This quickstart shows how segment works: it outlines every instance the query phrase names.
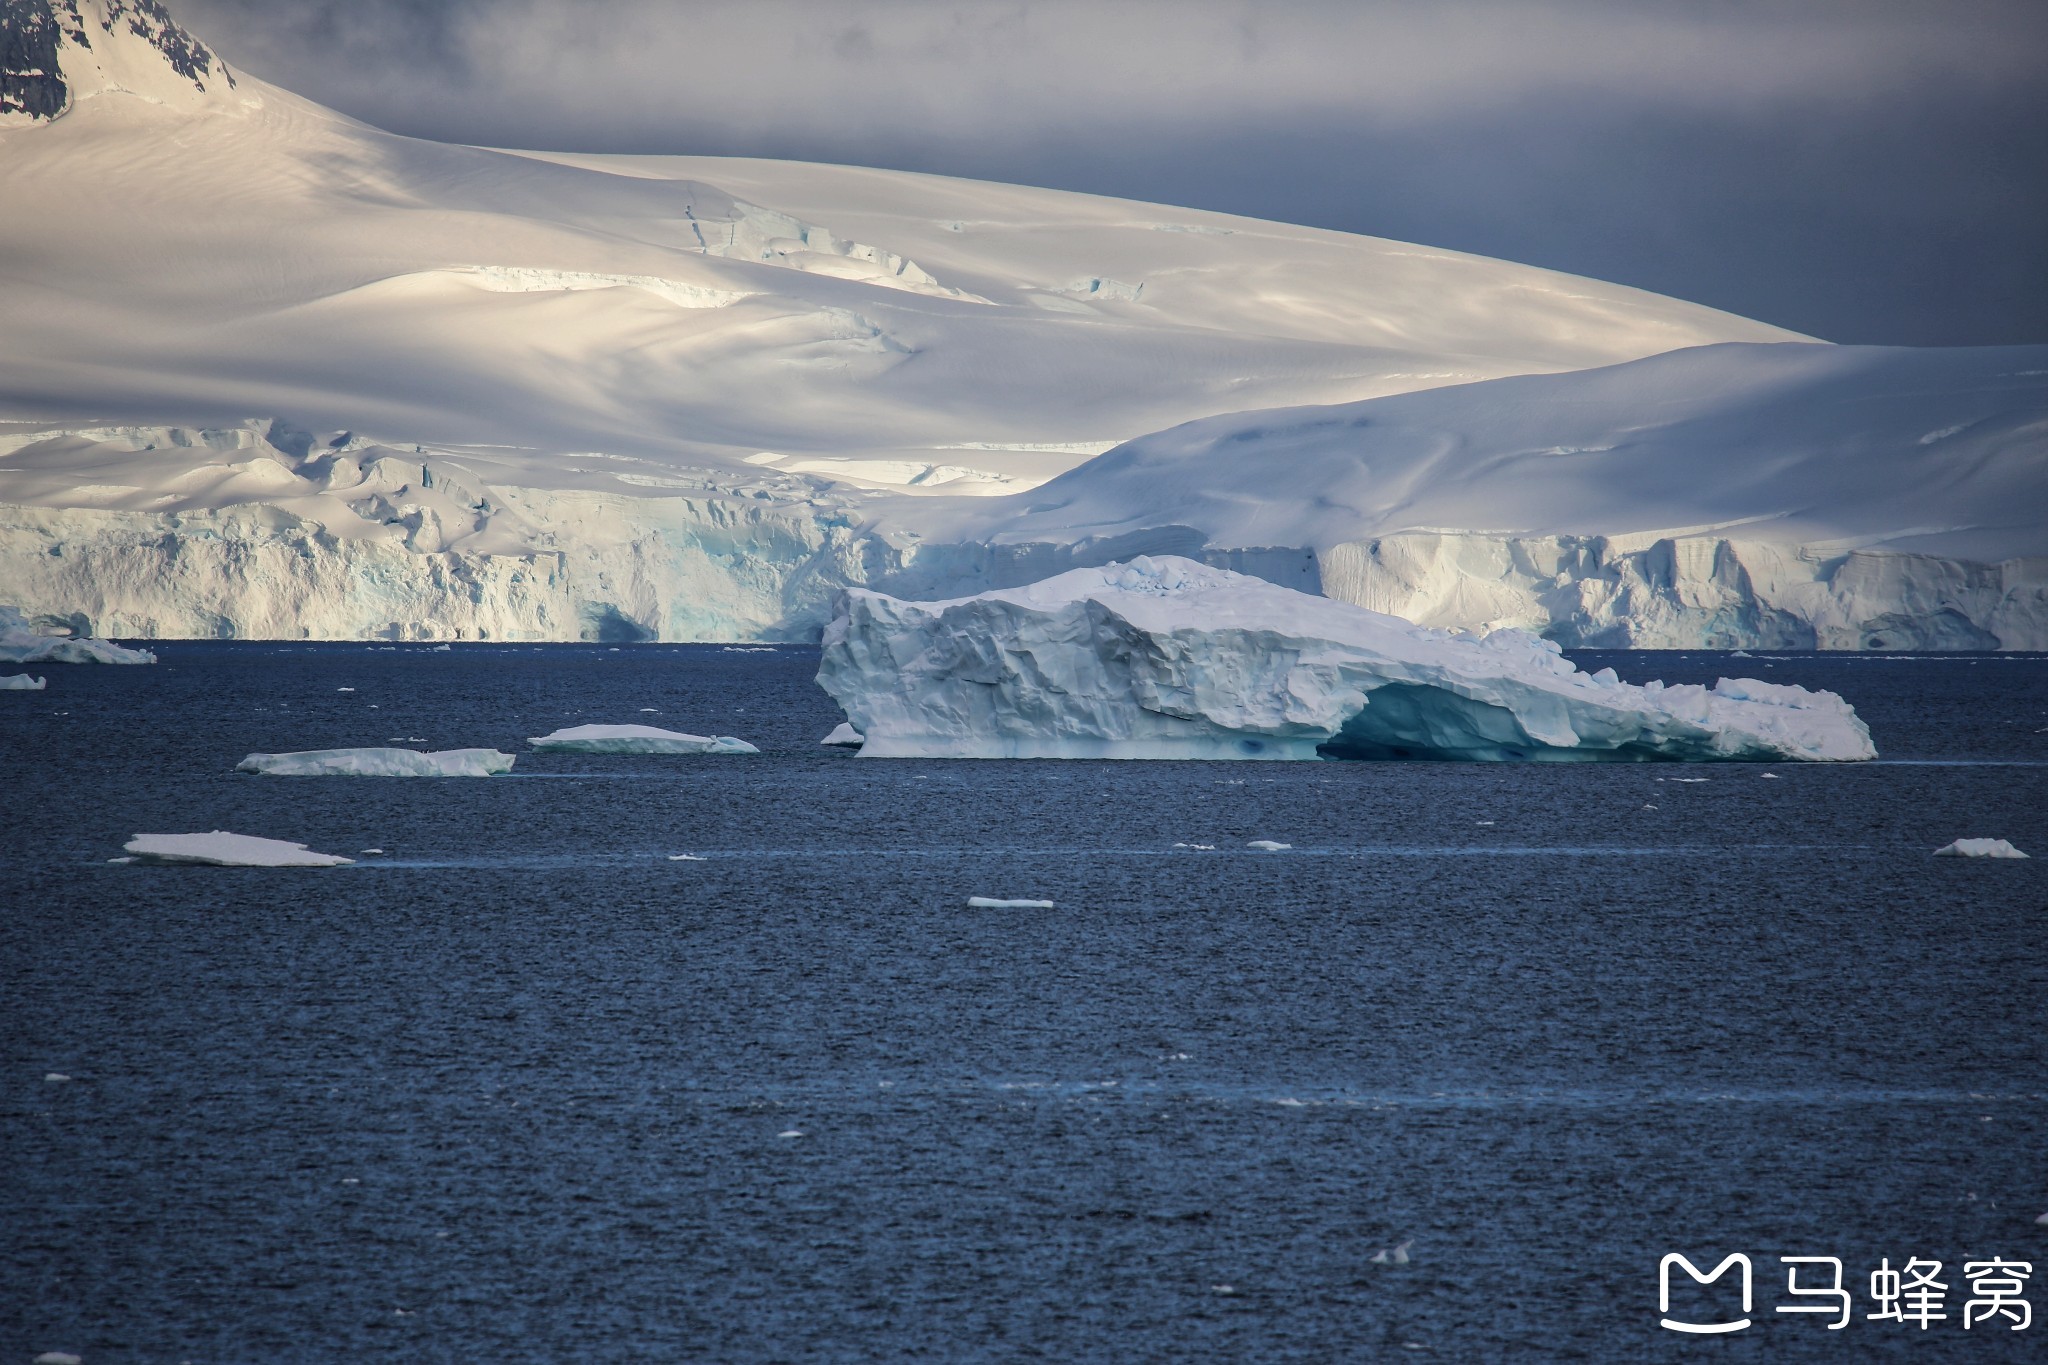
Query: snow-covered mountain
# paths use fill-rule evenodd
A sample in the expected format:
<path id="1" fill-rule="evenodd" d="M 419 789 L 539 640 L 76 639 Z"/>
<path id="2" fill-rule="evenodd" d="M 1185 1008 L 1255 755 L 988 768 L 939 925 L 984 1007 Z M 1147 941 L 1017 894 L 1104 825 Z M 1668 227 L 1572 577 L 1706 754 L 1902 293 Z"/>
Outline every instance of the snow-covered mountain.
<path id="1" fill-rule="evenodd" d="M 1199 418 L 1436 391 L 1453 407 L 1497 380 L 1587 370 L 1706 344 L 1805 341 L 1772 327 L 1638 291 L 1457 253 L 1284 225 L 1074 194 L 857 168 L 706 158 L 531 155 L 397 138 L 229 69 L 151 0 L 0 0 L 0 601 L 123 636 L 797 638 L 811 636 L 848 583 L 946 594 L 1101 558 L 1135 532 L 1288 581 L 1390 601 L 1386 580 L 1345 566 L 1407 525 L 1380 509 L 1342 528 L 1341 465 L 1243 441 L 1244 459 L 1216 458 L 1213 502 L 1248 497 L 1266 507 L 1260 533 L 1191 509 L 1186 486 L 1130 476 L 1131 452 L 1085 463 L 1125 441 Z M 1653 526 L 1618 494 L 1561 535 L 1637 535 L 1714 521 L 1689 512 Z M 1035 488 L 1062 475 L 1127 502 L 1063 521 Z M 1466 610 L 1447 582 L 1492 582 L 1453 554 L 1414 607 L 1440 621 Z M 1570 622 L 1514 585 L 1472 598 L 1473 613 Z M 1496 532 L 1507 524 L 1456 505 L 1465 478 L 1432 504 L 1430 531 Z M 1613 593 L 1598 629 L 1649 615 Z M 1627 422 L 1627 382 L 1601 390 L 1614 422 Z M 1627 638 L 1687 639 L 1684 621 Z"/>

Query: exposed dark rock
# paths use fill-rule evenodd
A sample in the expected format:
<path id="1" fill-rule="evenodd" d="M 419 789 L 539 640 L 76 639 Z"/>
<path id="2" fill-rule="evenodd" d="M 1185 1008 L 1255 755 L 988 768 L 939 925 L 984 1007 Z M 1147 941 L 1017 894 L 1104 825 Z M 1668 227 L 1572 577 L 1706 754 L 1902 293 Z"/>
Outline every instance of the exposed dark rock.
<path id="1" fill-rule="evenodd" d="M 93 48 L 96 35 L 103 42 L 136 38 L 155 48 L 173 70 L 203 92 L 216 75 L 232 88 L 236 81 L 223 61 L 202 43 L 175 23 L 158 0 L 105 0 L 98 36 L 82 13 L 80 0 L 0 0 L 0 114 L 24 114 L 39 120 L 55 119 L 69 108 L 74 94 L 61 66 L 61 46 L 66 39 L 78 47 Z"/>

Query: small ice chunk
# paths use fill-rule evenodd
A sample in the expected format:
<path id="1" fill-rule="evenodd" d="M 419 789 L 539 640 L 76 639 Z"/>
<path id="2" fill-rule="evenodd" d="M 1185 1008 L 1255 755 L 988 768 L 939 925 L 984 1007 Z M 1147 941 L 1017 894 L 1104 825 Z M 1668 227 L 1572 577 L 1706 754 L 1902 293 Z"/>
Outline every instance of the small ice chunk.
<path id="1" fill-rule="evenodd" d="M 1413 1245 L 1412 1239 L 1392 1248 L 1382 1249 L 1369 1259 L 1371 1264 L 1391 1264 L 1404 1265 L 1410 1262 L 1408 1248 Z"/>
<path id="2" fill-rule="evenodd" d="M 45 688 L 47 679 L 43 677 L 32 677 L 26 674 L 20 675 L 0 676 L 0 691 L 15 690 L 41 690 Z"/>
<path id="3" fill-rule="evenodd" d="M 1781 775 L 1773 772 L 1765 772 L 1758 775 L 1762 779 L 1779 779 Z"/>
<path id="4" fill-rule="evenodd" d="M 356 689 L 351 686 L 341 686 L 336 689 L 337 692 L 346 693 L 353 693 Z"/>
<path id="5" fill-rule="evenodd" d="M 452 645 L 448 643 L 443 643 L 432 647 L 428 652 L 452 652 Z"/>
<path id="6" fill-rule="evenodd" d="M 2034 1221 L 2036 1225 L 2044 1226 L 2048 1226 L 2048 1213 L 2044 1213 L 2036 1217 Z"/>
<path id="7" fill-rule="evenodd" d="M 2006 840 L 1985 838 L 1967 838 L 1956 840 L 1936 851 L 1934 856 L 1943 856 L 2002 859 L 2025 859 L 2030 857 Z"/>
<path id="8" fill-rule="evenodd" d="M 969 908 L 984 909 L 1055 909 L 1055 902 L 1050 900 L 1030 899 L 1013 899 L 972 896 L 967 899 L 966 903 Z"/>
<path id="9" fill-rule="evenodd" d="M 1264 851 L 1279 851 L 1291 849 L 1292 844 L 1266 839 L 1261 839 L 1248 842 L 1247 847 Z"/>
<path id="10" fill-rule="evenodd" d="M 643 707 L 639 709 L 639 713 L 646 714 L 659 714 L 659 708 Z"/>
<path id="11" fill-rule="evenodd" d="M 668 861 L 709 861 L 704 855 L 682 854 L 668 855 Z"/>
<path id="12" fill-rule="evenodd" d="M 780 1132 L 776 1135 L 778 1139 L 797 1139 L 806 1136 L 802 1131 L 792 1129 Z"/>
<path id="13" fill-rule="evenodd" d="M 820 745 L 829 746 L 859 748 L 864 742 L 863 736 L 853 728 L 850 722 L 842 722 L 820 741 Z"/>
<path id="14" fill-rule="evenodd" d="M 478 748 L 428 752 L 394 748 L 371 747 L 271 754 L 250 754 L 237 766 L 237 771 L 280 776 L 457 777 L 484 777 L 510 772 L 516 756 L 495 750 Z"/>
<path id="15" fill-rule="evenodd" d="M 72 1353 L 56 1351 L 48 1351 L 40 1354 L 34 1358 L 34 1365 L 82 1365 L 82 1357 Z"/>
<path id="16" fill-rule="evenodd" d="M 43 1078 L 46 1083 L 61 1083 L 70 1082 L 73 1078 L 67 1074 L 55 1072 L 49 1072 Z"/>
<path id="17" fill-rule="evenodd" d="M 1737 649 L 1731 653 L 1729 657 L 1734 658 L 1748 658 L 1753 657 L 1748 651 Z"/>
<path id="18" fill-rule="evenodd" d="M 536 750 L 610 754 L 751 754 L 760 752 L 755 746 L 730 736 L 704 736 L 672 731 L 644 725 L 610 725 L 592 724 L 561 729 L 544 736 L 528 739 Z"/>
<path id="19" fill-rule="evenodd" d="M 223 866 L 287 867 L 319 867 L 351 864 L 352 859 L 310 851 L 304 844 L 249 836 L 217 830 L 207 833 L 167 834 L 138 834 L 125 845 L 125 850 L 145 862 Z"/>
<path id="20" fill-rule="evenodd" d="M 359 850 L 359 855 L 382 855 L 386 852 L 381 848 L 366 848 Z"/>

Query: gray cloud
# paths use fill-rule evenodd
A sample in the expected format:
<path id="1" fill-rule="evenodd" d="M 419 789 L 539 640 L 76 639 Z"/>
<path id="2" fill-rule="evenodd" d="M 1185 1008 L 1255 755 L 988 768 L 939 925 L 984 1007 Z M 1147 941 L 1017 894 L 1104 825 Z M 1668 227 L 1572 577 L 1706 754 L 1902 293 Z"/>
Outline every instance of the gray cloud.
<path id="1" fill-rule="evenodd" d="M 178 0 L 178 15 L 246 69 L 384 127 L 425 136 L 537 148 L 762 155 L 859 162 L 1121 194 L 1431 242 L 1638 284 L 1841 340 L 1937 344 L 2048 340 L 2048 250 L 2039 231 L 2048 197 L 2048 9 L 2030 0 L 1765 0 L 1667 4 L 1597 0 L 1320 3 L 1315 0 L 958 0 L 750 0 L 749 4 L 569 0 Z"/>

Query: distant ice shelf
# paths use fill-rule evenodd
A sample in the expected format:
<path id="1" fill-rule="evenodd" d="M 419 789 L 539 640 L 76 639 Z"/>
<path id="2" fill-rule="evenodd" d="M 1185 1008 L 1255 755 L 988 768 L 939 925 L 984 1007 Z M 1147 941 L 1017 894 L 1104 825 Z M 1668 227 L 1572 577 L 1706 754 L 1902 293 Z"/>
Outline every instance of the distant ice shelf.
<path id="1" fill-rule="evenodd" d="M 1876 756 L 1867 729 L 1848 704 L 1832 693 L 1745 679 L 1721 679 L 1714 687 L 1623 684 L 1611 669 L 1582 673 L 1552 643 L 1515 629 L 1470 636 L 1425 627 L 1184 559 L 1139 557 L 1128 564 L 1070 571 L 1032 586 L 948 601 L 910 602 L 869 591 L 850 591 L 826 632 L 818 679 L 865 738 L 860 757 L 1309 759 L 1317 756 L 1511 761 L 1672 760 L 1855 761 Z"/>

